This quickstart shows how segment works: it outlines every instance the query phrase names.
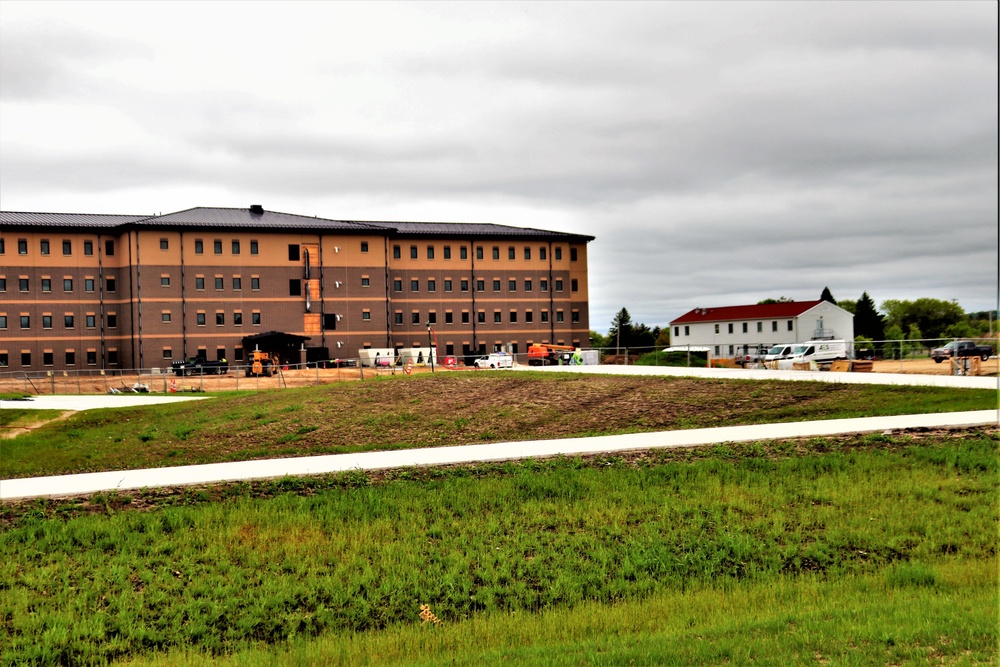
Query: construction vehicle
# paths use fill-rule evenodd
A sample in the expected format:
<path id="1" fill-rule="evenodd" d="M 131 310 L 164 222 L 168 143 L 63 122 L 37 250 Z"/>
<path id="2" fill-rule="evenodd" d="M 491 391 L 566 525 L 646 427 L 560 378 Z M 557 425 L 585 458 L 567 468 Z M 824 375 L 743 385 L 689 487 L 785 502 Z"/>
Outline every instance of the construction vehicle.
<path id="1" fill-rule="evenodd" d="M 246 369 L 246 377 L 257 376 L 261 376 L 270 377 L 277 366 L 276 360 L 272 359 L 267 352 L 259 350 L 253 350 L 248 361 L 248 365 Z"/>
<path id="2" fill-rule="evenodd" d="M 573 345 L 534 344 L 529 346 L 527 355 L 529 365 L 535 366 L 556 365 L 562 363 L 568 363 L 572 354 L 576 349 Z"/>

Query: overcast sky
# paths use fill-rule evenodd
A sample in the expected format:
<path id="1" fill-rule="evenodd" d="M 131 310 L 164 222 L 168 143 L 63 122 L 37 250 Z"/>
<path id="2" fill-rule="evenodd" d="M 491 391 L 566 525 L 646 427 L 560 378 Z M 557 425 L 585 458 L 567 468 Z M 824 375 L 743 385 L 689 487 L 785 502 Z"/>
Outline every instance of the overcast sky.
<path id="1" fill-rule="evenodd" d="M 0 10 L 0 204 L 4 210 L 152 214 L 202 206 L 243 207 L 258 203 L 271 210 L 337 219 L 495 222 L 590 235 L 591 328 L 604 331 L 623 305 L 638 322 L 663 326 L 692 308 L 747 304 L 766 298 L 816 299 L 827 285 L 837 299 L 857 299 L 866 289 L 875 301 L 928 297 L 957 300 L 968 312 L 996 308 L 998 273 L 998 20 L 996 2 L 560 3 L 166 3 L 1 2 Z"/>

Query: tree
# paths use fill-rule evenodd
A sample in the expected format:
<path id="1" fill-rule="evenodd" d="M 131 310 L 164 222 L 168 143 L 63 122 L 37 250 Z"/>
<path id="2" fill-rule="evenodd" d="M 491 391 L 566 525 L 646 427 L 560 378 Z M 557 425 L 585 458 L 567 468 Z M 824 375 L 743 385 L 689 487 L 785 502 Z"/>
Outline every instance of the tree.
<path id="1" fill-rule="evenodd" d="M 862 297 L 856 302 L 854 325 L 855 334 L 877 341 L 883 340 L 885 333 L 885 323 L 883 318 L 876 309 L 874 301 L 870 297 L 867 292 L 863 292 Z"/>
<path id="2" fill-rule="evenodd" d="M 929 298 L 921 298 L 914 301 L 896 300 L 888 300 L 883 302 L 882 309 L 886 314 L 886 324 L 897 325 L 903 330 L 908 330 L 911 324 L 915 324 L 920 331 L 928 338 L 939 338 L 949 326 L 957 323 L 966 319 L 965 313 L 957 303 Z"/>
<path id="3" fill-rule="evenodd" d="M 670 340 L 670 330 L 669 326 L 661 329 L 656 338 L 655 343 L 656 347 L 669 347 L 671 343 Z"/>
<path id="4" fill-rule="evenodd" d="M 615 316 L 609 329 L 608 338 L 609 345 L 614 344 L 616 351 L 623 346 L 628 346 L 628 341 L 631 336 L 632 330 L 631 316 L 624 306 Z"/>
<path id="5" fill-rule="evenodd" d="M 605 336 L 594 330 L 591 330 L 589 336 L 591 348 L 603 348 L 608 346 L 608 338 Z"/>
<path id="6" fill-rule="evenodd" d="M 848 300 L 842 300 L 838 301 L 836 305 L 846 311 L 856 315 L 857 303 L 856 301 Z"/>
<path id="7" fill-rule="evenodd" d="M 824 288 L 819 299 L 833 304 L 837 304 L 836 300 L 833 296 L 828 286 Z"/>
<path id="8" fill-rule="evenodd" d="M 790 303 L 794 302 L 794 300 L 784 296 L 782 296 L 777 299 L 771 298 L 767 298 L 762 300 L 758 302 L 758 305 L 772 304 L 779 303 Z"/>

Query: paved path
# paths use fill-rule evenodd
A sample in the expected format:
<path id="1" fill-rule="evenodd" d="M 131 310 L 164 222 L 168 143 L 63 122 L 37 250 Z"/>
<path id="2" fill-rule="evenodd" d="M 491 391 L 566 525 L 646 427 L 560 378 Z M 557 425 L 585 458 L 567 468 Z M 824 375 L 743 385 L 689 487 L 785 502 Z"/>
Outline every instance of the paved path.
<path id="1" fill-rule="evenodd" d="M 1000 424 L 1000 411 L 989 410 L 969 412 L 863 418 L 742 426 L 609 436 L 474 445 L 251 461 L 34 478 L 0 480 L 0 501 L 47 496 L 70 496 L 104 491 L 201 484 L 319 474 L 352 470 L 377 470 L 390 468 L 498 461 L 535 457 L 568 456 L 663 448 L 687 447 L 727 442 L 742 442 L 771 439 L 826 436 L 925 427 L 929 428 L 992 425 Z"/>
<path id="2" fill-rule="evenodd" d="M 194 400 L 202 400 L 209 397 L 182 396 L 147 394 L 128 394 L 112 395 L 100 394 L 98 395 L 52 395 L 34 396 L 27 400 L 0 400 L 0 409 L 37 409 L 67 411 L 78 411 L 101 408 L 129 407 L 180 402 Z"/>

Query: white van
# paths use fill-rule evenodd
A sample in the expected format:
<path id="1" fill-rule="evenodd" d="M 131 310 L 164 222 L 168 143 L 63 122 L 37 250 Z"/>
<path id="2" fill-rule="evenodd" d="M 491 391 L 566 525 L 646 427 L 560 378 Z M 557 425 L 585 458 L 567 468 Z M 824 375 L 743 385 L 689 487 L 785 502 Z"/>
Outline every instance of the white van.
<path id="1" fill-rule="evenodd" d="M 794 363 L 803 363 L 814 362 L 818 365 L 830 364 L 839 359 L 847 359 L 847 347 L 844 340 L 812 340 L 795 346 L 791 358 Z"/>
<path id="2" fill-rule="evenodd" d="M 765 362 L 787 359 L 792 357 L 794 345 L 792 344 L 780 344 L 772 347 L 763 358 Z"/>
<path id="3" fill-rule="evenodd" d="M 497 369 L 504 368 L 513 368 L 513 355 L 503 352 L 497 352 L 486 356 L 481 357 L 474 362 L 474 366 L 478 369 L 483 368 Z"/>

